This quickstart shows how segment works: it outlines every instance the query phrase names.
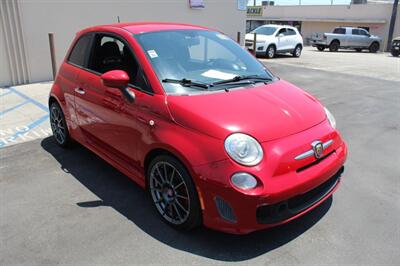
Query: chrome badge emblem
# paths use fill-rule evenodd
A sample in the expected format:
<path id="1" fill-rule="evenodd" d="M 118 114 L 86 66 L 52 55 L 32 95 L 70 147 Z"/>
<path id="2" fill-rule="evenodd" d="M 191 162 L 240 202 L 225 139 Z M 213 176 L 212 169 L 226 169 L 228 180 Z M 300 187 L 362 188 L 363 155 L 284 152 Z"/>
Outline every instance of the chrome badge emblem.
<path id="1" fill-rule="evenodd" d="M 315 158 L 317 159 L 321 158 L 323 154 L 324 146 L 322 142 L 320 141 L 315 141 L 311 144 L 312 146 L 312 150 L 313 148 Z"/>

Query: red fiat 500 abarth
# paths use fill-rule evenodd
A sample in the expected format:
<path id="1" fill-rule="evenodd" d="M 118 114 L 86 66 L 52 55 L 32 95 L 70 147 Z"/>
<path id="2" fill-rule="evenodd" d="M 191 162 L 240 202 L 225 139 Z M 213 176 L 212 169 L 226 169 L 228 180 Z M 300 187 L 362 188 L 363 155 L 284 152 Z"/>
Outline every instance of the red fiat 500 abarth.
<path id="1" fill-rule="evenodd" d="M 336 129 L 334 117 L 316 98 L 293 85 L 276 77 L 250 54 L 221 32 L 191 25 L 152 23 L 131 23 L 91 27 L 78 33 L 59 71 L 51 91 L 49 101 L 51 125 L 55 139 L 60 146 L 67 146 L 72 139 L 84 145 L 149 191 L 156 210 L 167 223 L 181 229 L 189 229 L 201 224 L 214 229 L 237 234 L 242 234 L 285 223 L 306 213 L 326 200 L 338 187 L 347 153 L 347 147 Z"/>

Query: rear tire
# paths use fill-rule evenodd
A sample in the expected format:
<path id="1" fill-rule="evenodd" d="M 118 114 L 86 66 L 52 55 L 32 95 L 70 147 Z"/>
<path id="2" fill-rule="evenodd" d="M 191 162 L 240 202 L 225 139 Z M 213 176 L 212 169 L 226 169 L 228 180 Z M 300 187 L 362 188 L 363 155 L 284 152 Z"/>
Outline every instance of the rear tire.
<path id="1" fill-rule="evenodd" d="M 274 58 L 276 53 L 276 49 L 274 45 L 269 45 L 267 48 L 266 53 L 266 57 L 269 59 Z"/>
<path id="2" fill-rule="evenodd" d="M 152 160 L 147 170 L 146 177 L 148 190 L 153 202 L 154 206 L 164 222 L 180 230 L 189 230 L 200 225 L 202 220 L 200 203 L 194 183 L 189 173 L 181 162 L 172 156 L 168 155 L 159 155 Z"/>
<path id="3" fill-rule="evenodd" d="M 297 57 L 297 58 L 301 56 L 302 48 L 302 46 L 301 45 L 297 45 L 293 51 L 292 55 L 295 57 Z"/>
<path id="4" fill-rule="evenodd" d="M 50 123 L 53 134 L 53 136 L 55 140 L 58 145 L 64 148 L 70 146 L 70 145 L 72 141 L 69 133 L 64 114 L 60 106 L 57 102 L 53 102 L 50 106 Z"/>
<path id="5" fill-rule="evenodd" d="M 378 52 L 380 47 L 379 43 L 375 42 L 374 42 L 370 45 L 369 50 L 371 53 L 376 53 Z"/>
<path id="6" fill-rule="evenodd" d="M 339 42 L 337 41 L 332 41 L 329 47 L 330 52 L 337 52 L 339 49 Z"/>
<path id="7" fill-rule="evenodd" d="M 323 46 L 317 46 L 318 51 L 324 51 L 325 47 Z"/>

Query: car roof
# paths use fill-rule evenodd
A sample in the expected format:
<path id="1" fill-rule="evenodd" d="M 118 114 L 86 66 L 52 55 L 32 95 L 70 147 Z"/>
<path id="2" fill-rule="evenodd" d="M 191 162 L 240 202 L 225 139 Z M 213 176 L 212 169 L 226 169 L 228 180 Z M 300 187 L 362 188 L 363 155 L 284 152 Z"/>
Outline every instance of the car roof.
<path id="1" fill-rule="evenodd" d="M 297 29 L 294 27 L 289 25 L 285 25 L 271 24 L 266 24 L 259 27 L 270 27 L 281 28 L 283 27 L 293 29 Z"/>
<path id="2" fill-rule="evenodd" d="M 120 23 L 101 25 L 91 27 L 85 29 L 80 32 L 98 31 L 105 28 L 119 28 L 124 29 L 134 34 L 138 34 L 142 33 L 159 31 L 174 30 L 208 30 L 208 28 L 203 27 L 194 25 L 186 24 L 173 23 L 161 22 L 134 22 L 130 23 Z"/>

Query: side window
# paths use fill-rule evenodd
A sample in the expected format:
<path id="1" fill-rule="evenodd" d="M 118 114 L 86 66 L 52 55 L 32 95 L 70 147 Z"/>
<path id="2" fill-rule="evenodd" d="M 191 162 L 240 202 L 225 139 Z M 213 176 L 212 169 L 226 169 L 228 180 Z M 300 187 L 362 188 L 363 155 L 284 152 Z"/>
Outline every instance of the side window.
<path id="1" fill-rule="evenodd" d="M 335 28 L 333 32 L 333 33 L 338 34 L 345 34 L 346 32 L 345 28 Z"/>
<path id="2" fill-rule="evenodd" d="M 113 70 L 123 70 L 129 75 L 130 81 L 129 83 L 142 89 L 147 91 L 148 87 L 138 63 L 132 53 L 127 44 L 118 38 L 110 35 L 102 34 L 97 34 L 95 37 L 90 59 L 89 58 L 88 68 L 93 71 L 101 74 Z"/>
<path id="3" fill-rule="evenodd" d="M 360 32 L 360 30 L 358 29 L 352 29 L 352 35 L 361 35 Z"/>
<path id="4" fill-rule="evenodd" d="M 286 34 L 285 35 L 289 36 L 296 35 L 296 32 L 292 29 L 287 29 Z"/>
<path id="5" fill-rule="evenodd" d="M 286 28 L 284 28 L 280 29 L 277 33 L 276 36 L 279 36 L 279 34 L 283 34 L 286 35 Z"/>
<path id="6" fill-rule="evenodd" d="M 358 30 L 360 31 L 360 35 L 369 36 L 369 34 L 366 30 L 362 29 Z"/>
<path id="7" fill-rule="evenodd" d="M 90 45 L 91 37 L 90 35 L 84 35 L 77 41 L 72 50 L 69 56 L 68 60 L 69 62 L 79 66 L 85 67 L 85 61 L 89 45 Z"/>

